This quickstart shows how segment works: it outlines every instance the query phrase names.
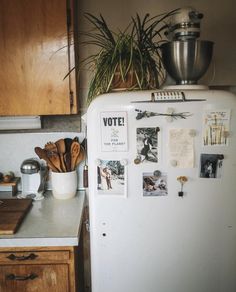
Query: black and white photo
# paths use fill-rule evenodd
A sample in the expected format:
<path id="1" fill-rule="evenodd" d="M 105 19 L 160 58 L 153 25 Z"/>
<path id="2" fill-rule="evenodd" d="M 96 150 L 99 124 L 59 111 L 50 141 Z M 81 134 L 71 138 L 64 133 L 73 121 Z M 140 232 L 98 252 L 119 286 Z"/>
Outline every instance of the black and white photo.
<path id="1" fill-rule="evenodd" d="M 158 132 L 160 131 L 159 127 L 149 127 L 147 128 L 137 128 L 137 152 L 140 158 L 141 162 L 158 162 Z"/>
<path id="2" fill-rule="evenodd" d="M 167 175 L 165 174 L 161 174 L 160 176 L 156 176 L 152 173 L 151 172 L 149 173 L 143 173 L 143 196 L 165 196 L 168 194 L 167 179 Z"/>
<path id="3" fill-rule="evenodd" d="M 221 178 L 222 175 L 223 161 L 224 156 L 221 154 L 201 154 L 200 163 L 201 168 L 200 171 L 200 177 L 205 178 Z"/>
<path id="4" fill-rule="evenodd" d="M 112 194 L 124 194 L 124 183 L 125 185 L 124 176 L 124 166 L 122 165 L 121 164 L 119 160 L 101 160 L 101 164 L 97 167 L 97 189 L 99 193 Z"/>

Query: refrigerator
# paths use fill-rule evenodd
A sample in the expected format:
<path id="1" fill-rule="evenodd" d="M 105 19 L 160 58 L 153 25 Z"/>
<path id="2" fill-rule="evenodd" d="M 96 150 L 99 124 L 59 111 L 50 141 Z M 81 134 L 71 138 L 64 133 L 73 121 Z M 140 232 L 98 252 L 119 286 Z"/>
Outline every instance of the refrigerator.
<path id="1" fill-rule="evenodd" d="M 137 91 L 108 93 L 97 97 L 90 105 L 87 114 L 88 146 L 91 268 L 92 292 L 236 292 L 236 97 L 233 93 L 217 90 L 210 90 L 203 86 L 174 86 L 155 91 Z"/>

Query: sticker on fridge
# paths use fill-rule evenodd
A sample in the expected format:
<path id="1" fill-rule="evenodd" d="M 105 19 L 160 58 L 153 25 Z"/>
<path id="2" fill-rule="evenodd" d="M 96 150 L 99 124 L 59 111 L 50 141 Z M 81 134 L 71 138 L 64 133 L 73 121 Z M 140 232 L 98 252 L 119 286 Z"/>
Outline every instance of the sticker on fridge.
<path id="1" fill-rule="evenodd" d="M 137 151 L 138 155 L 140 158 L 140 162 L 158 162 L 158 133 L 161 129 L 158 127 L 149 127 L 147 128 L 137 128 L 137 133 L 136 131 L 137 137 L 136 136 L 137 142 Z"/>
<path id="2" fill-rule="evenodd" d="M 101 160 L 101 162 L 99 166 L 97 166 L 97 187 L 98 193 L 103 194 L 111 194 L 122 195 L 124 194 L 125 178 L 125 169 L 124 165 L 121 164 L 119 160 Z"/>
<path id="3" fill-rule="evenodd" d="M 127 112 L 122 112 L 119 111 L 115 112 L 101 112 L 100 116 L 101 132 L 101 148 L 103 152 L 124 152 L 128 150 L 128 146 L 127 123 Z"/>
<path id="4" fill-rule="evenodd" d="M 223 164 L 224 155 L 222 154 L 201 154 L 200 163 L 200 168 L 201 166 L 200 173 L 200 177 L 205 178 L 221 178 L 222 174 Z"/>
<path id="5" fill-rule="evenodd" d="M 230 124 L 230 111 L 229 109 L 227 110 L 222 110 L 206 111 L 204 112 L 203 123 L 203 145 L 206 146 L 224 146 L 228 145 L 229 128 Z"/>
<path id="6" fill-rule="evenodd" d="M 150 172 L 151 173 L 143 173 L 143 196 L 164 196 L 168 195 L 167 180 L 167 174 L 162 173 L 160 176 L 157 176 Z"/>

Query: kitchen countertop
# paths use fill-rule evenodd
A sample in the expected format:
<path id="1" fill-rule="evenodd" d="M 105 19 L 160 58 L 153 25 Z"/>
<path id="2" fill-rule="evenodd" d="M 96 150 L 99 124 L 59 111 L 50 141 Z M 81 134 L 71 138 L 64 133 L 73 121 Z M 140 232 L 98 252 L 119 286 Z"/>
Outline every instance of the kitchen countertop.
<path id="1" fill-rule="evenodd" d="M 16 233 L 12 235 L 0 235 L 0 247 L 19 247 L 64 246 L 77 246 L 79 242 L 79 233 L 81 228 L 83 211 L 85 200 L 85 191 L 78 191 L 74 198 L 66 200 L 58 200 L 53 197 L 50 191 L 46 191 L 44 200 L 33 202 L 33 206 L 23 221 Z"/>

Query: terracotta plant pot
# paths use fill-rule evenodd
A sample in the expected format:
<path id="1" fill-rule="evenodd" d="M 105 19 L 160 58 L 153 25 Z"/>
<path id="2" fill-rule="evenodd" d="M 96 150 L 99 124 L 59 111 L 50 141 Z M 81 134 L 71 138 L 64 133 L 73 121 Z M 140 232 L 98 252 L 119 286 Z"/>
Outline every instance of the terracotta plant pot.
<path id="1" fill-rule="evenodd" d="M 137 82 L 136 77 L 133 71 L 128 72 L 126 76 L 125 80 L 123 80 L 121 75 L 119 71 L 117 71 L 114 76 L 112 83 L 112 91 L 126 90 L 131 89 L 138 88 L 138 86 Z"/>

